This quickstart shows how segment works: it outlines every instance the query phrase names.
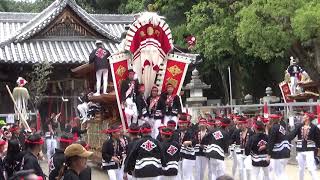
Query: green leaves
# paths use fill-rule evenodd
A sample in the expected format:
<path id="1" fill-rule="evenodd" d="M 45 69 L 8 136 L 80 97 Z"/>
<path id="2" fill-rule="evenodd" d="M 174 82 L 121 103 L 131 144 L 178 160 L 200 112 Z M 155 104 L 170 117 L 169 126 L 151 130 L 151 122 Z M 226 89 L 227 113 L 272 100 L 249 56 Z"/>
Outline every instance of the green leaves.
<path id="1" fill-rule="evenodd" d="M 295 36 L 303 41 L 306 41 L 320 36 L 320 4 L 314 1 L 307 3 L 295 12 L 295 16 L 292 19 L 292 25 L 294 32 Z"/>

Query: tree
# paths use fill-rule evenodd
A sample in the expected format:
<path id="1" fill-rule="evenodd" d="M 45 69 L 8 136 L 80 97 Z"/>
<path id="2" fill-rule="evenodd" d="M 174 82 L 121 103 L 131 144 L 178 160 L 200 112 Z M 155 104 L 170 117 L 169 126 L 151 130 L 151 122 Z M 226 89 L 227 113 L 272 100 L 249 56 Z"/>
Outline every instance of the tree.
<path id="1" fill-rule="evenodd" d="M 197 52 L 201 52 L 205 58 L 204 72 L 211 74 L 211 78 L 213 76 L 212 67 L 215 67 L 218 71 L 220 75 L 223 87 L 224 97 L 227 102 L 229 101 L 229 95 L 227 75 L 227 67 L 233 65 L 233 69 L 237 72 L 240 68 L 240 61 L 248 58 L 241 52 L 243 51 L 239 46 L 235 32 L 237 25 L 237 21 L 236 14 L 244 4 L 240 1 L 222 1 L 217 0 L 208 2 L 202 1 L 192 7 L 191 11 L 187 12 L 187 28 L 191 33 L 197 37 L 197 44 L 195 50 Z M 240 82 L 242 78 L 240 72 L 238 78 Z M 234 89 L 241 91 L 241 87 Z M 237 84 L 242 84 L 238 82 Z"/>
<path id="2" fill-rule="evenodd" d="M 317 0 L 297 0 L 293 2 L 290 0 L 253 0 L 249 6 L 245 7 L 238 13 L 240 20 L 237 30 L 237 38 L 240 46 L 244 48 L 248 54 L 258 57 L 268 62 L 273 59 L 288 59 L 289 56 L 297 57 L 301 63 L 307 66 L 310 71 L 308 71 L 314 79 L 318 79 L 320 72 L 320 52 L 319 30 L 320 26 L 319 21 L 320 17 L 319 8 L 320 6 Z"/>
<path id="3" fill-rule="evenodd" d="M 43 97 L 47 88 L 48 82 L 50 80 L 50 76 L 52 72 L 53 66 L 48 62 L 44 61 L 43 63 L 38 63 L 33 65 L 32 69 L 33 69 L 29 74 L 28 72 L 27 76 L 30 82 L 27 85 L 27 90 L 28 88 L 30 94 L 31 100 L 36 111 L 38 109 L 40 104 L 41 104 Z"/>

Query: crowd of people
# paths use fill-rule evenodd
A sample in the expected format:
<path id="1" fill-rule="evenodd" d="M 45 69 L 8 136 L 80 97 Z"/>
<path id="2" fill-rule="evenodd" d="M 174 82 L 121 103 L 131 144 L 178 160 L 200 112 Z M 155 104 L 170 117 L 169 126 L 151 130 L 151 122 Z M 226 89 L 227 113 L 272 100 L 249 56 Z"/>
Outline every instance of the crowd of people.
<path id="1" fill-rule="evenodd" d="M 277 114 L 269 114 L 269 118 L 253 117 L 254 121 L 249 123 L 249 118 L 242 115 L 233 115 L 218 117 L 207 116 L 198 118 L 197 123 L 191 123 L 191 116 L 186 113 L 181 113 L 177 122 L 170 120 L 166 124 L 161 124 L 158 128 L 159 135 L 154 133 L 154 129 L 149 122 L 145 122 L 141 125 L 132 122 L 126 132 L 121 125 L 113 125 L 103 132 L 109 135 L 102 146 L 102 169 L 107 173 L 110 180 L 150 179 L 167 180 L 207 180 L 233 179 L 226 175 L 225 158 L 233 158 L 232 177 L 242 180 L 259 179 L 269 180 L 276 179 L 288 179 L 285 169 L 289 159 L 293 141 L 296 143 L 297 159 L 299 170 L 299 180 L 303 180 L 306 167 L 313 180 L 317 179 L 315 156 L 320 146 L 320 129 L 310 121 L 315 118 L 313 114 L 303 113 L 301 124 L 297 124 L 293 130 L 289 131 L 286 124 L 281 115 Z M 6 126 L 2 128 L 0 144 L 0 180 L 19 179 L 23 177 L 27 180 L 41 179 L 58 180 L 90 180 L 92 175 L 91 169 L 86 165 L 87 159 L 92 155 L 87 144 L 78 137 L 86 131 L 77 126 L 69 127 L 58 138 L 53 125 L 54 118 L 48 121 L 49 133 L 42 134 L 35 132 L 20 130 L 19 125 Z M 53 147 L 47 144 L 58 144 L 50 155 L 47 151 L 47 157 L 49 165 L 49 174 L 46 176 L 38 161 L 46 157 L 42 154 L 42 145 L 46 142 L 48 147 Z M 55 139 L 59 143 L 51 143 Z"/>
<path id="2" fill-rule="evenodd" d="M 102 168 L 107 171 L 110 180 L 129 179 L 147 179 L 202 180 L 206 179 L 211 180 L 215 180 L 226 175 L 225 168 L 225 160 L 228 154 L 233 160 L 232 176 L 240 180 L 261 179 L 267 180 L 276 179 L 288 179 L 285 169 L 289 159 L 293 141 L 295 139 L 297 155 L 296 157 L 299 169 L 299 180 L 304 180 L 305 167 L 308 169 L 313 180 L 318 179 L 316 169 L 316 165 L 315 156 L 320 145 L 320 131 L 318 127 L 310 122 L 315 116 L 309 113 L 304 113 L 301 124 L 297 124 L 293 131 L 289 131 L 286 124 L 281 115 L 277 114 L 270 114 L 268 118 L 249 118 L 254 119 L 254 123 L 248 123 L 248 117 L 235 115 L 230 117 L 214 117 L 200 118 L 196 124 L 190 123 L 190 115 L 182 112 L 177 123 L 173 120 L 169 120 L 166 125 L 161 125 L 158 127 L 159 135 L 155 136 L 153 129 L 150 123 L 146 122 L 139 126 L 136 122 L 129 125 L 128 132 L 129 136 L 124 136 L 122 130 L 122 126 L 113 126 L 105 132 L 111 137 L 103 143 L 102 154 Z"/>
<path id="3" fill-rule="evenodd" d="M 86 165 L 86 159 L 93 153 L 86 150 L 89 147 L 82 141 L 80 141 L 81 134 L 85 133 L 87 129 L 82 129 L 76 124 L 68 124 L 63 132 L 58 137 L 57 126 L 58 128 L 56 116 L 58 115 L 52 114 L 46 123 L 48 129 L 45 134 L 34 129 L 28 130 L 16 124 L 7 125 L 3 123 L 0 134 L 0 180 L 18 180 L 22 179 L 27 180 L 39 180 L 43 179 L 56 180 L 60 179 L 69 180 L 75 180 L 79 179 L 84 180 L 91 180 L 91 170 Z M 39 162 L 46 159 L 48 160 L 49 174 L 47 172 L 43 172 L 43 168 L 41 167 Z M 46 144 L 46 155 L 43 154 L 44 144 Z"/>

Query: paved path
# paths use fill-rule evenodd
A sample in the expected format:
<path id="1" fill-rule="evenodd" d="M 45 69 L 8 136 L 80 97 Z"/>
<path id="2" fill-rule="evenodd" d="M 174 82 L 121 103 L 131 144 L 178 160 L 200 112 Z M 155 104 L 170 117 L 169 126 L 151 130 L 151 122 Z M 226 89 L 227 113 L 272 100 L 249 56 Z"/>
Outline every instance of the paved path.
<path id="1" fill-rule="evenodd" d="M 288 165 L 286 169 L 288 175 L 290 180 L 298 180 L 298 169 L 297 165 Z M 108 180 L 106 173 L 105 173 L 98 168 L 96 167 L 97 168 L 93 168 L 92 175 L 92 180 Z M 46 175 L 47 173 L 48 175 L 48 167 L 47 162 L 43 161 L 42 163 L 41 161 L 41 166 Z M 226 164 L 227 168 L 227 173 L 230 174 L 231 174 L 231 170 L 232 164 L 231 160 L 227 160 Z M 311 180 L 311 177 L 307 171 L 305 173 L 305 180 Z M 320 180 L 320 170 L 318 170 L 318 176 Z"/>

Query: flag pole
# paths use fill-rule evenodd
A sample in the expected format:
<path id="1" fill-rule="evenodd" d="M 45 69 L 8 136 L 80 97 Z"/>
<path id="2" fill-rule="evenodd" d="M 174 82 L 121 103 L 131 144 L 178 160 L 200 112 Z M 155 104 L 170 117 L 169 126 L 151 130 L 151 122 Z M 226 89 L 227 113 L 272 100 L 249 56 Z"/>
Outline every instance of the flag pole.
<path id="1" fill-rule="evenodd" d="M 27 129 L 25 130 L 30 130 L 31 132 L 31 130 L 27 122 L 22 114 L 18 108 L 16 103 L 14 99 L 10 89 L 8 85 L 6 85 L 6 88 L 11 98 L 11 100 L 12 100 L 15 107 L 18 113 L 18 115 L 20 116 L 23 126 Z"/>

